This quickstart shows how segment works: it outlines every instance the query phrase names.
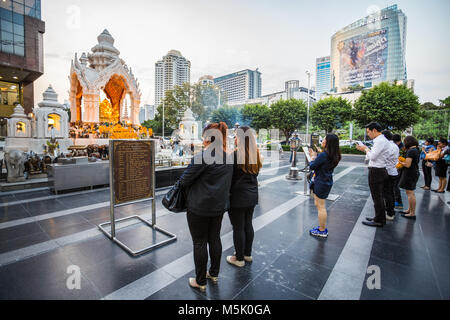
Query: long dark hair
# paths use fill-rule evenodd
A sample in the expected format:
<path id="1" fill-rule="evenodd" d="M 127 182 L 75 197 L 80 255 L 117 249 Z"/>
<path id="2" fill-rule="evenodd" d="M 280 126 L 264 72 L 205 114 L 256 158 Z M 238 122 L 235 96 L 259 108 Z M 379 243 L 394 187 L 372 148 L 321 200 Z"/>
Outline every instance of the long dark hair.
<path id="1" fill-rule="evenodd" d="M 325 151 L 331 161 L 331 169 L 335 169 L 338 165 L 342 159 L 338 136 L 334 134 L 328 134 L 326 137 L 326 142 Z"/>
<path id="2" fill-rule="evenodd" d="M 241 136 L 239 131 L 237 135 L 238 145 L 237 150 L 238 164 L 241 170 L 245 173 L 257 175 L 260 171 L 263 166 L 259 150 L 257 147 L 256 136 L 252 130 L 249 135 L 245 135 L 251 128 L 246 126 L 242 126 L 238 128 L 242 131 L 243 135 Z M 244 141 L 240 141 L 240 139 L 244 139 Z M 241 148 L 243 143 L 245 145 Z"/>

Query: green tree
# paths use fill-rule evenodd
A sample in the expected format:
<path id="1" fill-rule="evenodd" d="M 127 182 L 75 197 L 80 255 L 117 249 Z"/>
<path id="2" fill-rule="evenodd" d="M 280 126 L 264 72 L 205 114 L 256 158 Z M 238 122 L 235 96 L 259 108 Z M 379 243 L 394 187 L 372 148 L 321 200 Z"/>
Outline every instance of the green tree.
<path id="1" fill-rule="evenodd" d="M 271 116 L 271 109 L 265 105 L 260 105 L 245 105 L 241 111 L 243 123 L 258 131 L 258 130 L 263 129 L 269 129 L 271 126 L 270 118 Z"/>
<path id="2" fill-rule="evenodd" d="M 394 85 L 385 82 L 378 85 L 369 90 L 362 92 L 362 96 L 355 102 L 355 107 L 353 111 L 353 117 L 357 124 L 362 127 L 373 121 L 379 122 L 384 127 L 389 129 L 402 131 L 419 122 L 423 115 L 422 111 L 420 107 L 419 98 L 413 92 L 404 85 Z"/>
<path id="3" fill-rule="evenodd" d="M 169 110 L 166 113 L 167 120 L 171 128 L 175 128 L 182 119 L 184 111 L 190 108 L 194 114 L 197 120 L 206 121 L 208 117 L 203 98 L 203 94 L 207 86 L 199 84 L 192 85 L 189 83 L 185 83 L 180 86 L 174 86 L 173 90 L 167 90 L 161 106 L 158 106 L 158 113 L 163 102 L 165 110 Z"/>
<path id="4" fill-rule="evenodd" d="M 346 91 L 350 91 L 355 92 L 361 91 L 365 88 L 363 86 L 359 84 L 354 84 L 356 85 L 349 86 L 346 90 Z"/>
<path id="5" fill-rule="evenodd" d="M 281 100 L 272 105 L 270 109 L 270 122 L 273 128 L 281 130 L 284 134 L 287 141 L 294 131 L 299 128 L 306 123 L 307 108 L 306 103 L 302 100 L 292 99 L 287 100 Z"/>
<path id="6" fill-rule="evenodd" d="M 351 120 L 352 110 L 351 104 L 347 100 L 340 97 L 329 97 L 324 99 L 323 99 L 314 104 L 311 111 L 311 116 L 312 122 L 327 133 L 331 133 L 334 129 L 338 129 L 342 127 L 346 122 Z"/>
<path id="7" fill-rule="evenodd" d="M 442 107 L 450 108 L 450 96 L 448 97 L 447 98 L 443 100 L 439 100 Z"/>
<path id="8" fill-rule="evenodd" d="M 220 122 L 225 122 L 229 128 L 234 128 L 235 124 L 241 121 L 241 114 L 238 108 L 234 107 L 224 106 L 222 107 L 217 109 L 212 112 L 211 117 L 211 121 L 219 123 Z"/>
<path id="9" fill-rule="evenodd" d="M 438 110 L 436 109 L 440 108 L 431 102 L 427 102 L 423 104 L 421 105 L 423 106 L 421 106 L 423 110 Z"/>
<path id="10" fill-rule="evenodd" d="M 423 111 L 423 118 L 418 124 L 414 126 L 414 134 L 418 139 L 423 140 L 433 137 L 434 139 L 438 139 L 442 137 L 447 137 L 449 128 L 450 114 L 450 106 L 446 107 L 445 106 L 444 100 L 440 100 L 442 105 L 437 106 L 430 102 L 424 103 L 421 107 Z"/>

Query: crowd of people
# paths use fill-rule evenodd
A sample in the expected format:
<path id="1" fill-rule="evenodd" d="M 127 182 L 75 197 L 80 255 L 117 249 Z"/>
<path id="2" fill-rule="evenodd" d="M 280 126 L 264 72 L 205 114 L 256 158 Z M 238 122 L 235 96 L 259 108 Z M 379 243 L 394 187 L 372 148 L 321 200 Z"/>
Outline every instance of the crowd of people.
<path id="1" fill-rule="evenodd" d="M 258 176 L 262 166 L 262 160 L 257 147 L 256 134 L 248 134 L 250 127 L 240 127 L 242 134 L 236 134 L 233 152 L 227 150 L 227 125 L 222 122 L 209 124 L 203 131 L 203 150 L 195 155 L 190 165 L 179 180 L 179 184 L 185 193 L 188 225 L 193 243 L 193 252 L 196 277 L 188 279 L 190 287 L 205 292 L 208 279 L 217 285 L 220 269 L 222 247 L 220 235 L 224 215 L 227 211 L 233 228 L 234 255 L 226 257 L 226 261 L 233 266 L 240 268 L 253 261 L 252 248 L 255 234 L 252 223 L 255 208 L 258 203 Z M 440 187 L 434 191 L 440 193 L 445 192 L 447 168 L 446 157 L 449 153 L 446 140 L 442 138 L 435 147 L 433 139 L 428 139 L 423 148 L 419 150 L 419 143 L 414 137 L 408 136 L 402 141 L 400 136 L 382 128 L 378 123 L 371 123 L 366 127 L 367 133 L 374 143 L 371 149 L 364 145 L 358 145 L 358 149 L 366 153 L 366 159 L 369 163 L 369 185 L 375 209 L 375 217 L 369 217 L 363 223 L 368 226 L 383 227 L 387 221 L 393 221 L 397 210 L 401 210 L 401 216 L 407 219 L 416 219 L 416 204 L 415 191 L 419 176 L 419 163 L 422 159 L 425 178 L 424 190 L 431 190 L 431 169 L 435 167 L 436 175 L 440 180 Z M 317 152 L 310 149 L 312 175 L 310 186 L 318 213 L 319 226 L 310 230 L 310 236 L 328 238 L 326 201 L 333 186 L 333 173 L 342 158 L 339 146 L 339 138 L 333 134 L 328 134 Z M 408 209 L 404 210 L 400 189 L 405 189 L 408 199 Z M 214 161 L 206 161 L 207 154 L 215 156 Z M 233 162 L 229 161 L 229 154 L 233 154 Z M 210 267 L 208 270 L 208 254 L 210 259 Z M 212 129 L 216 134 L 211 134 Z"/>
<path id="2" fill-rule="evenodd" d="M 432 168 L 434 168 L 436 176 L 439 177 L 439 188 L 431 191 L 438 193 L 445 193 L 445 189 L 450 190 L 447 184 L 447 175 L 448 167 L 446 158 L 449 154 L 448 141 L 442 137 L 435 147 L 433 138 L 428 138 L 424 145 L 421 149 L 419 143 L 413 136 L 407 136 L 402 143 L 400 135 L 394 135 L 388 130 L 383 131 L 380 124 L 373 122 L 366 127 L 368 136 L 374 141 L 373 149 L 360 145 L 356 148 L 366 153 L 366 158 L 369 162 L 369 185 L 375 209 L 375 217 L 369 217 L 362 224 L 374 227 L 383 227 L 387 221 L 394 221 L 396 213 L 395 209 L 400 210 L 401 217 L 412 220 L 416 220 L 416 201 L 415 192 L 420 175 L 420 163 L 421 159 L 425 181 L 424 190 L 431 190 L 432 176 Z M 408 209 L 405 210 L 399 189 L 404 189 L 408 199 Z"/>

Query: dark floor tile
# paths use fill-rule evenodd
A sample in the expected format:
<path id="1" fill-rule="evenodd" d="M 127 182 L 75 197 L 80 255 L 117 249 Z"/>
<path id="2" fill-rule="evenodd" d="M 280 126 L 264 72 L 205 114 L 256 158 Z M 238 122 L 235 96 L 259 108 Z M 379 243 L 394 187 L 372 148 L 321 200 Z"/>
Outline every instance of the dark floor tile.
<path id="1" fill-rule="evenodd" d="M 402 222 L 398 221 L 393 222 L 395 223 L 388 223 L 382 228 L 378 228 L 376 232 L 375 240 L 386 243 L 391 243 L 400 246 L 408 248 L 419 248 L 419 250 L 425 250 L 424 238 L 419 226 L 417 226 L 411 221 Z M 400 219 L 398 216 L 396 219 Z"/>
<path id="2" fill-rule="evenodd" d="M 18 285 L 17 281 L 9 272 L 5 272 L 0 270 L 0 300 L 15 300 L 20 299 L 20 297 L 24 296 L 25 292 L 23 292 L 22 288 Z"/>
<path id="3" fill-rule="evenodd" d="M 387 260 L 404 265 L 408 267 L 423 269 L 424 268 L 429 268 L 430 264 L 427 252 L 421 248 L 415 247 L 411 247 L 399 246 L 395 244 L 377 241 L 378 240 L 374 240 L 372 247 L 371 255 L 382 259 Z"/>
<path id="4" fill-rule="evenodd" d="M 431 255 L 435 254 L 437 255 L 441 255 L 445 256 L 447 260 L 450 260 L 450 242 L 439 239 L 431 238 L 430 239 L 429 237 L 424 239 L 426 248 L 430 253 Z"/>
<path id="5" fill-rule="evenodd" d="M 30 217 L 30 215 L 23 205 L 17 205 L 1 207 L 0 208 L 0 223 L 2 223 L 16 220 Z"/>
<path id="6" fill-rule="evenodd" d="M 442 295 L 442 298 L 445 300 L 450 300 L 450 278 L 448 275 L 448 270 L 450 269 L 447 269 L 443 272 L 445 273 L 438 273 L 436 276 L 437 280 L 437 284 L 439 288 Z"/>
<path id="7" fill-rule="evenodd" d="M 237 300 L 301 300 L 312 300 L 312 298 L 295 291 L 284 286 L 279 283 L 272 280 L 269 273 L 265 272 L 259 277 L 253 281 L 238 294 L 234 299 Z"/>
<path id="8" fill-rule="evenodd" d="M 42 232 L 39 232 L 41 233 L 35 233 L 28 236 L 24 236 L 7 241 L 4 241 L 0 242 L 0 253 L 3 253 L 12 251 L 24 248 L 30 246 L 45 242 L 51 239 L 49 237 L 46 233 Z"/>
<path id="9" fill-rule="evenodd" d="M 17 201 L 17 199 L 13 196 L 15 195 L 5 195 L 1 196 L 0 194 L 0 204 L 5 204 Z"/>
<path id="10" fill-rule="evenodd" d="M 71 215 L 67 215 L 40 221 L 38 223 L 44 231 L 49 232 L 47 233 L 52 233 L 58 230 L 72 226 L 78 225 L 86 222 L 88 221 L 81 216 L 76 214 L 69 214 Z"/>
<path id="11" fill-rule="evenodd" d="M 145 300 L 207 300 L 207 299 L 204 293 L 200 293 L 197 289 L 191 288 L 188 283 L 188 279 L 193 275 L 186 275 L 164 288 L 147 298 Z M 209 290 L 215 285 L 208 283 L 207 291 Z"/>
<path id="12" fill-rule="evenodd" d="M 54 229 L 50 229 L 46 231 L 46 232 L 51 239 L 56 239 L 67 236 L 74 235 L 74 234 L 97 228 L 97 226 L 91 223 L 86 221 L 87 222 L 82 222 L 78 224 Z"/>
<path id="13" fill-rule="evenodd" d="M 33 199 L 34 198 L 39 198 L 44 197 L 53 196 L 53 195 L 50 190 L 43 190 L 41 191 L 31 191 L 22 193 L 18 193 L 14 194 L 14 196 L 16 199 L 16 201 Z"/>
<path id="14" fill-rule="evenodd" d="M 385 288 L 405 292 L 413 293 L 416 298 L 425 300 L 432 299 L 441 299 L 434 277 L 433 277 L 431 269 L 427 268 L 420 270 L 409 267 L 385 260 L 373 257 L 371 257 L 368 265 L 375 265 L 380 267 L 381 271 L 381 288 Z"/>
<path id="15" fill-rule="evenodd" d="M 447 273 L 450 271 L 450 263 L 449 252 L 445 252 L 447 253 L 429 253 L 430 259 L 430 261 L 432 265 L 434 270 L 439 277 L 439 278 L 446 277 L 450 278 Z"/>
<path id="16" fill-rule="evenodd" d="M 51 213 L 66 210 L 68 209 L 61 203 L 58 200 L 54 199 L 53 200 L 49 200 L 33 202 L 27 203 L 23 205 L 27 209 L 31 216 L 37 216 L 49 213 Z"/>
<path id="17" fill-rule="evenodd" d="M 360 300 L 378 300 L 376 301 L 383 300 L 422 300 L 416 294 L 399 290 L 399 291 L 388 288 L 385 288 L 369 290 L 367 286 L 363 286 L 361 294 Z"/>
<path id="18" fill-rule="evenodd" d="M 120 255 L 125 256 L 127 255 L 125 251 L 105 236 L 102 235 L 95 238 L 89 239 L 89 240 L 66 246 L 63 249 L 67 257 L 74 265 L 78 265 L 82 270 L 86 270 L 91 267 Z"/>
<path id="19" fill-rule="evenodd" d="M 310 235 L 306 235 L 291 244 L 285 253 L 295 258 L 300 258 L 311 263 L 317 264 L 329 268 L 333 268 L 335 265 L 343 249 L 344 245 L 338 245 L 330 241 L 322 239 L 311 237 Z"/>
<path id="20" fill-rule="evenodd" d="M 103 201 L 100 201 L 94 196 L 86 194 L 85 194 L 80 195 L 68 196 L 58 198 L 58 201 L 63 204 L 66 208 L 70 209 L 75 208 L 86 206 L 98 203 Z"/>
<path id="21" fill-rule="evenodd" d="M 89 267 L 86 271 L 82 270 L 83 274 L 98 288 L 102 295 L 105 296 L 156 270 L 157 268 L 152 264 L 138 257 L 136 258 L 126 255 L 117 255 L 114 257 Z"/>
<path id="22" fill-rule="evenodd" d="M 62 249 L 56 249 L 49 252 L 38 255 L 0 268 L 0 272 L 5 272 L 16 279 L 20 279 L 24 283 L 28 283 L 30 286 L 37 285 L 43 281 L 53 281 L 66 278 L 67 268 L 72 265 L 65 253 Z"/>
<path id="23" fill-rule="evenodd" d="M 67 280 L 70 276 L 70 274 L 66 274 L 67 279 L 49 280 L 38 281 L 36 285 L 30 286 L 26 283 L 21 282 L 21 286 L 24 293 L 17 297 L 18 300 L 98 300 L 102 297 L 98 290 L 84 277 L 81 278 L 80 285 L 80 289 L 69 290 L 67 286 Z"/>
<path id="24" fill-rule="evenodd" d="M 145 248 L 167 240 L 171 237 L 155 230 L 145 224 L 139 224 L 124 228 L 116 231 L 116 238 L 127 245 L 130 249 L 134 251 L 138 251 Z"/>
<path id="25" fill-rule="evenodd" d="M 289 255 L 281 255 L 265 272 L 265 274 L 261 277 L 269 279 L 274 282 L 313 298 L 317 299 L 332 270 L 323 266 L 314 264 L 299 258 L 295 258 Z"/>
<path id="26" fill-rule="evenodd" d="M 41 233 L 43 232 L 39 225 L 35 222 L 34 222 L 4 229 L 0 229 L 0 242 L 13 240 L 20 237 L 29 236 L 37 233 Z"/>

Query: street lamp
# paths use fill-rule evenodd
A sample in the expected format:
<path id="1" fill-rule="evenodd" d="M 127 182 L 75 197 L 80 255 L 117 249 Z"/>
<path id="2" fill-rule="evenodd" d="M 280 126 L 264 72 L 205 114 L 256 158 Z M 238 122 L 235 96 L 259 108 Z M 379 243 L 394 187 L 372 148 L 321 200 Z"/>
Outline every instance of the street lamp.
<path id="1" fill-rule="evenodd" d="M 163 99 L 163 110 L 162 125 L 162 134 L 163 140 L 164 142 L 165 130 L 165 103 Z"/>
<path id="2" fill-rule="evenodd" d="M 308 141 L 309 130 L 309 126 L 310 110 L 310 83 L 311 73 L 308 71 L 306 71 L 306 73 L 308 77 L 308 89 L 307 106 L 307 118 L 306 135 L 306 139 L 304 140 Z"/>
<path id="3" fill-rule="evenodd" d="M 292 160 L 291 168 L 289 174 L 286 178 L 287 180 L 291 180 L 298 181 L 302 179 L 298 174 L 299 170 L 297 167 L 297 151 L 301 143 L 297 130 L 294 131 L 296 132 L 294 132 L 289 140 L 291 148 Z"/>

